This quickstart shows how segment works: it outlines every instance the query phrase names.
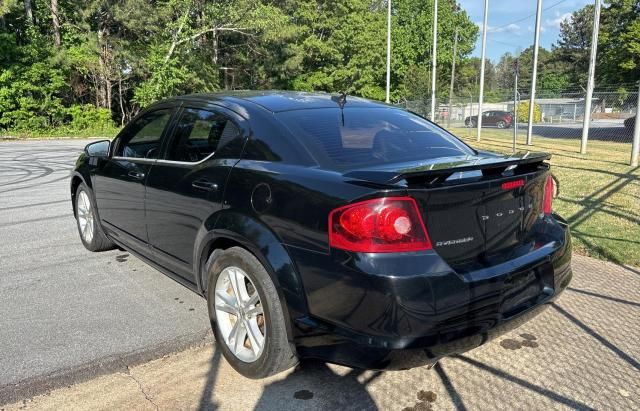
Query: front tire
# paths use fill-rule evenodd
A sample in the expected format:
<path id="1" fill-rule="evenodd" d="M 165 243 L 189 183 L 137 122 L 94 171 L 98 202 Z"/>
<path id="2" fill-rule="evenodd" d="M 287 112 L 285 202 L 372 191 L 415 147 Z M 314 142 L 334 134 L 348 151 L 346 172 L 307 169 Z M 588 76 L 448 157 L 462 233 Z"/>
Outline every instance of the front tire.
<path id="1" fill-rule="evenodd" d="M 75 199 L 75 205 L 77 226 L 81 241 L 87 250 L 95 252 L 110 250 L 115 248 L 115 244 L 106 237 L 98 220 L 97 212 L 97 208 L 91 192 L 85 184 L 81 183 L 76 190 Z"/>
<path id="2" fill-rule="evenodd" d="M 232 367 L 243 376 L 254 379 L 264 378 L 278 373 L 292 367 L 298 362 L 293 345 L 288 340 L 283 310 L 276 288 L 264 267 L 255 256 L 243 248 L 233 247 L 219 253 L 208 273 L 208 282 L 207 297 L 210 320 L 218 348 Z"/>

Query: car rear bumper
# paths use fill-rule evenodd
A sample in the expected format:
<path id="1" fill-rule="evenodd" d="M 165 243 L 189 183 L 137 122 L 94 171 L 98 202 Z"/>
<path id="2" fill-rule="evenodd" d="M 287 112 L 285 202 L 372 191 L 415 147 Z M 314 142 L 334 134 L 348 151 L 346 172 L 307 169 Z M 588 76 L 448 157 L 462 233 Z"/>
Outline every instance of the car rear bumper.
<path id="1" fill-rule="evenodd" d="M 379 369 L 402 369 L 435 363 L 440 358 L 472 349 L 522 324 L 537 315 L 565 289 L 571 280 L 571 242 L 567 225 L 559 217 L 548 225 L 546 241 L 531 252 L 492 267 L 458 274 L 433 252 L 389 256 L 333 255 L 336 266 L 330 271 L 317 269 L 317 261 L 297 255 L 311 315 L 295 319 L 295 342 L 300 356 L 316 358 L 335 363 L 362 368 Z"/>

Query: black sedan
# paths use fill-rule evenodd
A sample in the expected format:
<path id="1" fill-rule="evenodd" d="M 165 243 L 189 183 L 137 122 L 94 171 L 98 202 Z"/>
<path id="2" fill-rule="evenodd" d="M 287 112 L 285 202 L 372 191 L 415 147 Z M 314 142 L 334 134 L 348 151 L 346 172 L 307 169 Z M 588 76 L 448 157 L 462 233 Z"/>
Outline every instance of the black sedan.
<path id="1" fill-rule="evenodd" d="M 251 378 L 263 378 L 293 366 L 299 359 L 311 357 L 350 366 L 379 369 L 399 369 L 435 363 L 441 357 L 474 348 L 537 314 L 563 291 L 571 279 L 571 242 L 566 222 L 551 210 L 555 187 L 546 153 L 528 153 L 506 156 L 476 151 L 440 127 L 402 109 L 345 95 L 274 92 L 242 92 L 224 95 L 191 95 L 158 102 L 137 116 L 114 140 L 91 143 L 77 161 L 71 184 L 71 198 L 82 243 L 92 252 L 122 247 L 207 299 L 210 318 L 219 349 L 235 370 Z"/>

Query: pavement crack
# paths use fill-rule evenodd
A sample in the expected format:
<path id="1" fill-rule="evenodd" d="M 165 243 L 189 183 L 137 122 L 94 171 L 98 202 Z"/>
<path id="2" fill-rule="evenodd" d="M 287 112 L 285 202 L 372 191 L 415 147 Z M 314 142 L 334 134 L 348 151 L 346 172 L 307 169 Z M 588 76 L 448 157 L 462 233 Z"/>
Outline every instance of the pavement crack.
<path id="1" fill-rule="evenodd" d="M 159 411 L 159 407 L 153 400 L 146 391 L 143 386 L 141 382 L 135 377 L 131 371 L 130 367 L 128 365 L 124 365 L 126 366 L 126 374 L 137 384 L 139 388 L 141 393 L 144 395 L 145 399 L 155 407 L 155 409 Z"/>

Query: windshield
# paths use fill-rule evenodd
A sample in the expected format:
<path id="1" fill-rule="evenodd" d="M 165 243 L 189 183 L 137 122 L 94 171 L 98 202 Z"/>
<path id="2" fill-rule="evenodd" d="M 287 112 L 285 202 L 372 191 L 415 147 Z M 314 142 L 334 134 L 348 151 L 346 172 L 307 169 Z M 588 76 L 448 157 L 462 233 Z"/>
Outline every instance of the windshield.
<path id="1" fill-rule="evenodd" d="M 474 155 L 474 151 L 455 137 L 424 119 L 416 115 L 399 109 L 389 108 L 346 108 L 342 111 L 338 107 L 319 109 L 295 110 L 278 113 L 277 117 L 307 148 L 323 167 L 334 169 L 347 169 L 356 166 L 368 166 L 464 155 Z"/>

